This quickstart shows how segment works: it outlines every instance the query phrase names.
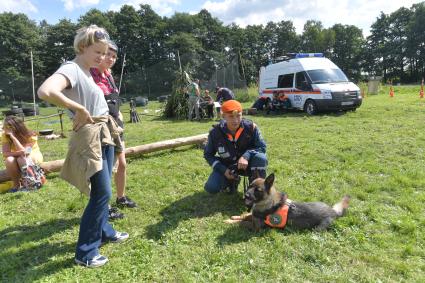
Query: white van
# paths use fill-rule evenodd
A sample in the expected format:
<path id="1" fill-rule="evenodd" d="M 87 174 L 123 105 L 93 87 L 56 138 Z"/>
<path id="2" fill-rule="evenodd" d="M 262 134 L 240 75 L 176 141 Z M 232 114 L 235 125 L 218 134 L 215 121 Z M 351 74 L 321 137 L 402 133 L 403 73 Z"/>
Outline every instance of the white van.
<path id="1" fill-rule="evenodd" d="M 261 67 L 259 77 L 259 92 L 260 98 L 273 101 L 273 94 L 277 94 L 286 96 L 290 102 L 290 108 L 303 110 L 311 116 L 320 111 L 333 110 L 354 110 L 360 106 L 362 102 L 362 98 L 359 87 L 348 80 L 346 76 L 339 67 L 319 53 L 292 53 L 287 56 L 280 62 L 263 67 Z"/>

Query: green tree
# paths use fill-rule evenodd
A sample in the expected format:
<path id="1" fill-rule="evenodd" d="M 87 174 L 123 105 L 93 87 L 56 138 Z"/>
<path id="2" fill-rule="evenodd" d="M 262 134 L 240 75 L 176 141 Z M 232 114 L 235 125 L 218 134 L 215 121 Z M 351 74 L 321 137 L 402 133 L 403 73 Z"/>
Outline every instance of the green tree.
<path id="1" fill-rule="evenodd" d="M 203 9 L 195 16 L 198 18 L 196 22 L 199 23 L 198 29 L 199 31 L 199 38 L 202 44 L 203 49 L 207 50 L 211 50 L 219 52 L 223 52 L 226 45 L 228 35 L 227 34 L 226 29 L 223 25 L 221 21 L 216 18 L 212 17 L 210 13 L 207 10 Z"/>
<path id="2" fill-rule="evenodd" d="M 118 59 L 114 68 L 115 74 L 119 74 L 121 70 L 122 62 L 124 54 L 126 54 L 125 72 L 123 78 L 121 94 L 132 96 L 138 94 L 135 90 L 141 90 L 143 85 L 140 82 L 143 60 L 142 61 L 143 55 L 140 49 L 141 44 L 143 44 L 142 39 L 142 35 L 140 30 L 141 20 L 137 11 L 131 5 L 125 5 L 121 7 L 120 11 L 113 15 L 112 22 L 116 29 L 116 33 L 114 39 L 120 49 L 120 53 L 118 55 Z"/>
<path id="3" fill-rule="evenodd" d="M 71 60 L 75 57 L 75 52 L 73 47 L 73 43 L 77 28 L 77 25 L 73 23 L 67 19 L 61 19 L 57 24 L 53 25 L 48 25 L 44 27 L 44 38 L 45 36 L 44 47 L 42 51 L 42 59 L 44 63 L 45 67 L 42 74 L 46 77 L 54 73 L 64 61 Z"/>
<path id="4" fill-rule="evenodd" d="M 111 37 L 113 39 L 117 29 L 116 28 L 111 20 L 113 18 L 114 12 L 112 12 L 104 13 L 97 9 L 90 9 L 87 13 L 79 17 L 78 22 L 79 27 L 84 26 L 88 26 L 94 24 L 107 30 Z"/>
<path id="5" fill-rule="evenodd" d="M 300 39 L 296 32 L 294 25 L 291 21 L 282 21 L 277 23 L 269 22 L 266 26 L 264 30 L 266 41 L 266 46 L 268 54 L 271 59 L 293 52 L 298 52 L 300 43 Z"/>
<path id="6" fill-rule="evenodd" d="M 408 79 L 405 70 L 406 62 L 408 59 L 408 43 L 407 38 L 409 34 L 409 24 L 411 20 L 412 12 L 408 9 L 403 7 L 390 14 L 388 21 L 389 21 L 388 40 L 387 44 L 389 52 L 388 53 L 388 66 L 390 69 L 391 76 L 390 74 L 391 79 L 407 81 Z"/>
<path id="7" fill-rule="evenodd" d="M 367 62 L 373 67 L 372 72 L 378 75 L 383 75 L 385 81 L 388 77 L 387 74 L 389 67 L 388 55 L 390 54 L 388 43 L 388 32 L 390 23 L 389 22 L 389 16 L 381 12 L 380 16 L 377 19 L 371 26 L 371 35 L 367 38 L 368 44 L 368 49 L 373 53 L 372 61 Z"/>
<path id="8" fill-rule="evenodd" d="M 248 83 L 254 82 L 258 76 L 258 72 L 260 67 L 268 63 L 270 58 L 267 52 L 267 48 L 266 43 L 267 39 L 267 35 L 265 34 L 263 25 L 248 25 L 244 30 L 244 36 L 245 42 L 242 49 L 243 53 L 245 72 Z"/>
<path id="9" fill-rule="evenodd" d="M 413 5 L 411 9 L 413 13 L 409 25 L 409 31 L 408 35 L 407 44 L 408 52 L 410 60 L 410 67 L 412 80 L 418 81 L 425 77 L 425 16 L 425 3 L 424 2 L 417 4 Z"/>
<path id="10" fill-rule="evenodd" d="M 335 35 L 332 29 L 324 29 L 322 24 L 320 21 L 308 20 L 304 26 L 303 33 L 301 37 L 301 45 L 300 47 L 302 51 L 307 52 L 321 52 L 325 54 L 325 56 L 330 56 L 335 40 Z"/>
<path id="11" fill-rule="evenodd" d="M 32 97 L 30 52 L 33 51 L 34 67 L 35 72 L 40 72 L 43 66 L 40 57 L 40 51 L 42 47 L 42 38 L 39 30 L 35 22 L 28 19 L 25 14 L 1 13 L 0 17 L 0 88 L 5 92 L 9 92 L 17 99 L 22 99 Z"/>
<path id="12" fill-rule="evenodd" d="M 362 49 L 364 44 L 364 40 L 363 35 L 361 30 L 355 26 L 351 25 L 346 25 L 336 24 L 331 28 L 335 36 L 335 40 L 330 57 L 331 57 L 332 61 L 342 69 L 348 77 L 357 80 L 359 80 L 361 76 L 361 64 Z"/>

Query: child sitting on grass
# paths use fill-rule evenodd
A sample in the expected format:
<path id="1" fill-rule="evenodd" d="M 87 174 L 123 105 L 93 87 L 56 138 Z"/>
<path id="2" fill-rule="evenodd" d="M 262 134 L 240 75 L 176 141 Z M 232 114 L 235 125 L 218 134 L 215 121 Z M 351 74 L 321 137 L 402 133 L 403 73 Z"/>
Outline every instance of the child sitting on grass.
<path id="1" fill-rule="evenodd" d="M 35 132 L 28 129 L 22 119 L 12 116 L 7 116 L 4 121 L 3 125 L 2 144 L 3 157 L 5 162 L 6 170 L 13 182 L 13 189 L 20 189 L 21 168 L 27 165 L 27 161 L 26 158 L 31 158 L 32 162 L 39 165 L 43 160 L 43 157 L 37 142 L 37 136 Z"/>

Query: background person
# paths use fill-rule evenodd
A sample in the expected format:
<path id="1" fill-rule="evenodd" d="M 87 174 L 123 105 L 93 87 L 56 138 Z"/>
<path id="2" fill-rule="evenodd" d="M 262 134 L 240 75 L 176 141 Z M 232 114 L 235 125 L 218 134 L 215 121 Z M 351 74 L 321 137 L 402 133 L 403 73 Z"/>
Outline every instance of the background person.
<path id="1" fill-rule="evenodd" d="M 119 94 L 118 90 L 110 71 L 116 61 L 117 57 L 118 48 L 114 42 L 110 41 L 107 53 L 104 60 L 101 63 L 98 68 L 91 68 L 90 72 L 95 82 L 102 90 L 109 109 L 109 113 L 115 120 L 120 127 L 124 129 L 123 116 L 119 109 L 120 105 Z M 135 202 L 125 195 L 126 179 L 126 162 L 123 135 L 121 135 L 121 140 L 123 144 L 123 148 L 115 148 L 116 151 L 117 163 L 116 171 L 114 177 L 115 184 L 117 192 L 116 204 L 119 206 L 133 208 L 137 206 Z M 109 212 L 109 216 L 111 219 L 124 217 L 123 215 L 110 208 Z"/>
<path id="2" fill-rule="evenodd" d="M 37 142 L 38 138 L 36 133 L 28 129 L 22 119 L 12 116 L 7 116 L 3 123 L 2 146 L 2 150 L 5 163 L 6 171 L 11 178 L 13 183 L 12 191 L 19 190 L 20 186 L 21 172 L 21 168 L 27 165 L 26 158 L 26 154 L 35 164 L 39 164 L 43 162 L 43 157 Z"/>
<path id="3" fill-rule="evenodd" d="M 216 101 L 217 101 L 221 104 L 222 104 L 226 101 L 235 99 L 235 96 L 233 92 L 229 88 L 221 87 L 216 87 L 216 94 L 217 92 Z"/>
<path id="4" fill-rule="evenodd" d="M 206 90 L 205 89 L 203 98 L 207 112 L 207 117 L 209 118 L 213 118 L 214 116 L 214 101 L 210 94 L 209 95 L 209 90 Z"/>
<path id="5" fill-rule="evenodd" d="M 237 100 L 229 100 L 224 102 L 221 108 L 223 120 L 218 124 L 213 127 L 209 134 L 207 144 L 204 150 L 204 157 L 213 170 L 204 187 L 205 190 L 210 193 L 217 193 L 228 188 L 232 189 L 235 177 L 232 173 L 232 166 L 240 170 L 245 171 L 252 182 L 253 171 L 258 171 L 260 177 L 266 178 L 267 159 L 266 156 L 266 144 L 261 135 L 259 128 L 251 121 L 242 118 L 242 106 Z"/>
<path id="6" fill-rule="evenodd" d="M 216 104 L 216 108 L 217 118 L 220 119 L 221 119 L 221 104 L 228 100 L 233 100 L 235 99 L 235 95 L 234 94 L 230 89 L 222 87 L 218 87 L 218 85 L 215 90 L 216 94 L 216 102 L 219 104 Z"/>
<path id="7" fill-rule="evenodd" d="M 119 129 L 114 121 L 108 114 L 108 107 L 102 91 L 94 82 L 90 73 L 90 68 L 97 67 L 104 60 L 108 47 L 109 36 L 103 28 L 92 25 L 78 30 L 74 40 L 74 49 L 77 55 L 73 60 L 63 63 L 61 67 L 41 85 L 38 91 L 38 97 L 50 103 L 68 109 L 73 123 L 73 133 L 70 139 L 68 152 L 60 176 L 77 187 L 82 192 L 90 197 L 81 219 L 79 235 L 75 255 L 75 263 L 89 267 L 98 267 L 103 265 L 109 260 L 104 256 L 100 255 L 99 248 L 102 242 L 121 242 L 128 238 L 128 233 L 116 232 L 108 222 L 108 203 L 111 196 L 111 179 L 114 154 L 114 144 L 119 143 Z"/>
<path id="8" fill-rule="evenodd" d="M 191 84 L 189 88 L 189 92 L 188 105 L 189 109 L 188 114 L 188 119 L 192 121 L 193 115 L 193 110 L 195 110 L 195 118 L 196 120 L 200 120 L 199 109 L 199 103 L 200 94 L 199 83 L 199 79 L 195 79 Z"/>

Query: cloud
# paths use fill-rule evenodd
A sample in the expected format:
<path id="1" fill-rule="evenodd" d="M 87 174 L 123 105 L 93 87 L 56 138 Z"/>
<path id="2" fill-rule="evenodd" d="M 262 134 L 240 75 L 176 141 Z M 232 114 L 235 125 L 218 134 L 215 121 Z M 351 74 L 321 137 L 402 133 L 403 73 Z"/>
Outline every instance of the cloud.
<path id="1" fill-rule="evenodd" d="M 324 27 L 330 27 L 337 23 L 354 25 L 362 29 L 365 34 L 368 34 L 370 26 L 380 14 L 381 11 L 388 14 L 396 10 L 402 6 L 409 8 L 412 4 L 421 2 L 424 0 L 395 0 L 391 1 L 385 0 L 376 0 L 372 1 L 368 0 L 306 0 L 302 1 L 292 0 L 226 0 L 220 1 L 208 0 L 201 6 L 210 12 L 213 16 L 217 17 L 226 24 L 235 23 L 243 27 L 255 24 L 265 24 L 270 21 L 276 22 L 284 20 L 291 20 L 294 24 L 298 33 L 302 32 L 304 23 L 309 19 L 321 21 Z"/>
<path id="2" fill-rule="evenodd" d="M 146 4 L 150 5 L 155 12 L 162 16 L 167 16 L 172 14 L 175 10 L 175 6 L 179 5 L 180 4 L 180 0 L 126 0 L 119 3 L 115 3 L 111 4 L 109 9 L 115 11 L 119 11 L 122 5 L 130 5 L 137 9 L 140 7 L 140 4 Z"/>
<path id="3" fill-rule="evenodd" d="M 30 12 L 37 13 L 38 11 L 34 4 L 32 4 L 30 0 L 2 0 L 1 3 L 0 8 L 0 12 L 5 12 L 22 13 L 26 13 Z"/>
<path id="4" fill-rule="evenodd" d="M 64 7 L 66 11 L 72 11 L 77 8 L 87 7 L 90 6 L 99 4 L 99 1 L 101 0 L 60 0 L 64 3 Z"/>

